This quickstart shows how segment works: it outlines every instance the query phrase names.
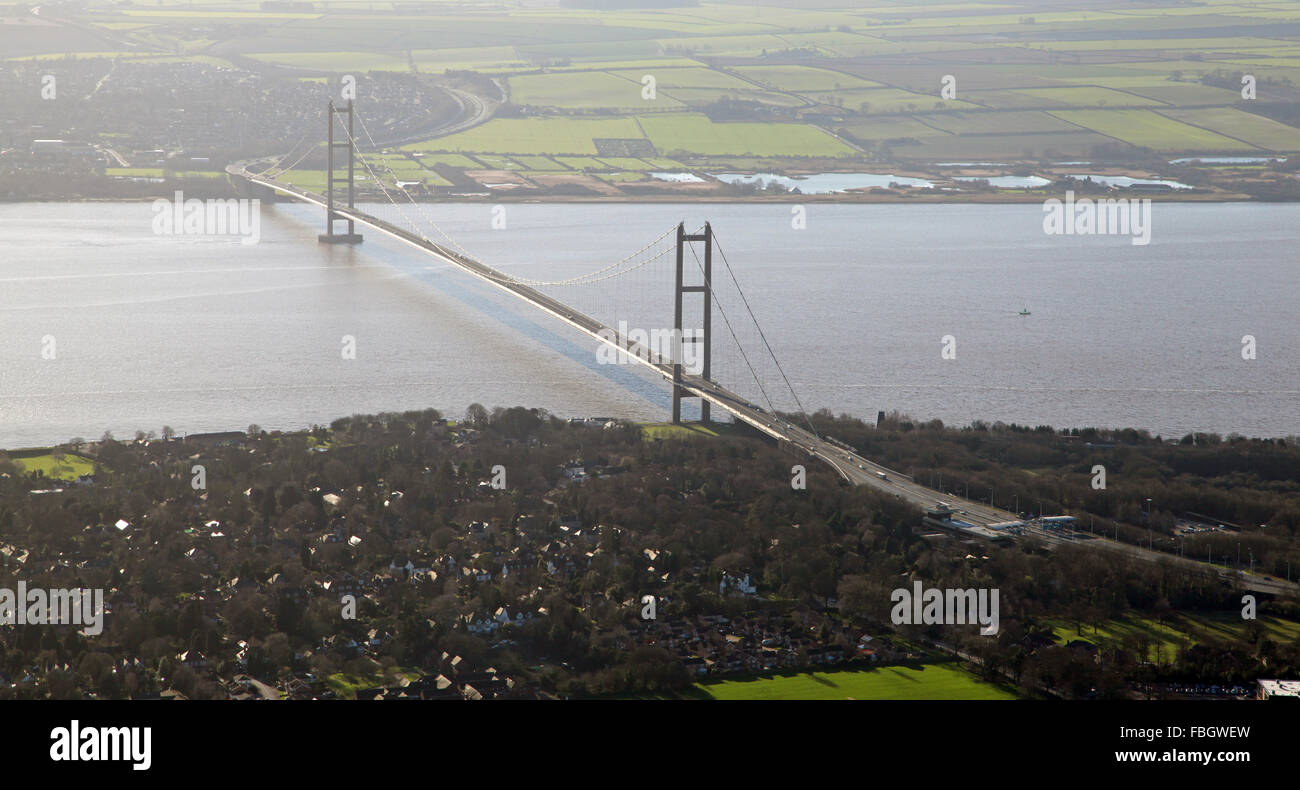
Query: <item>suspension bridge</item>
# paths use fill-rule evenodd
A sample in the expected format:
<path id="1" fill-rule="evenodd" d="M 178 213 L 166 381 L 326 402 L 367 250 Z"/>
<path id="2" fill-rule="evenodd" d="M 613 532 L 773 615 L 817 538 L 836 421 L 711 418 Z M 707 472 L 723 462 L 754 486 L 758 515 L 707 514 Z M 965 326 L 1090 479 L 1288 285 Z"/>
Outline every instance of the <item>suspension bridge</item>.
<path id="1" fill-rule="evenodd" d="M 397 176 L 349 102 L 344 108 L 329 104 L 327 119 L 325 192 L 319 194 L 292 183 L 284 177 L 320 146 L 307 136 L 282 157 L 231 164 L 226 170 L 232 177 L 324 208 L 327 231 L 318 237 L 323 244 L 360 244 L 359 225 L 397 240 L 521 300 L 596 341 L 618 361 L 639 364 L 666 380 L 672 388 L 672 422 L 681 423 L 683 399 L 698 399 L 701 421 L 709 422 L 714 408 L 774 439 L 797 454 L 826 463 L 849 483 L 871 485 L 927 509 L 951 512 L 961 528 L 989 538 L 1002 535 L 988 526 L 1014 523 L 1018 516 L 991 506 L 945 494 L 916 483 L 911 478 L 858 455 L 844 444 L 818 434 L 779 364 L 710 223 L 690 232 L 681 223 L 618 261 L 557 279 L 541 280 L 493 267 L 473 256 L 434 221 Z M 355 205 L 358 167 L 369 190 L 378 190 L 384 199 L 362 210 Z M 715 311 L 725 330 L 717 345 L 730 352 L 715 359 Z M 670 316 L 662 296 L 663 284 L 671 276 L 674 294 Z M 794 406 L 782 413 L 774 404 L 773 393 L 780 390 Z M 362 155 L 354 124 L 359 122 L 371 153 Z M 346 223 L 346 231 L 336 232 L 336 223 Z M 616 279 L 625 286 L 608 287 Z M 628 328 L 659 327 L 661 331 Z"/>
<path id="2" fill-rule="evenodd" d="M 698 399 L 701 421 L 709 422 L 714 407 L 770 437 L 789 450 L 826 463 L 850 484 L 872 486 L 925 509 L 927 524 L 994 541 L 1033 533 L 1050 548 L 1080 543 L 1145 561 L 1164 561 L 1197 568 L 1195 561 L 1072 530 L 1051 531 L 1022 522 L 1018 514 L 919 484 L 910 477 L 866 459 L 841 442 L 818 434 L 775 356 L 710 223 L 689 233 L 682 222 L 623 258 L 607 265 L 548 280 L 526 277 L 488 265 L 472 255 L 440 227 L 403 184 L 349 102 L 345 108 L 330 102 L 327 114 L 325 193 L 315 193 L 283 178 L 320 146 L 307 135 L 281 157 L 231 164 L 226 171 L 236 179 L 324 208 L 327 230 L 317 238 L 324 244 L 360 244 L 358 224 L 397 240 L 513 296 L 596 341 L 618 361 L 642 365 L 671 384 L 673 423 L 681 423 L 683 399 Z M 358 163 L 366 179 L 386 200 L 359 210 L 355 204 Z M 1264 578 L 1236 578 L 1243 588 L 1272 593 L 1294 591 L 1298 586 Z M 715 358 L 714 312 L 727 330 L 719 336 L 719 348 L 728 352 Z M 674 284 L 671 316 L 660 294 L 669 276 Z M 361 155 L 354 126 L 359 121 L 371 155 Z M 772 397 L 781 389 L 794 407 L 778 411 Z M 347 178 L 340 176 L 336 150 L 345 150 Z M 654 341 L 657 333 L 628 327 L 660 327 L 667 344 Z M 715 250 L 726 276 L 715 277 Z M 347 222 L 346 232 L 335 232 L 338 222 Z M 688 317 L 686 299 L 696 299 Z M 798 414 L 798 425 L 784 414 Z M 1213 570 L 1228 579 L 1228 570 Z"/>

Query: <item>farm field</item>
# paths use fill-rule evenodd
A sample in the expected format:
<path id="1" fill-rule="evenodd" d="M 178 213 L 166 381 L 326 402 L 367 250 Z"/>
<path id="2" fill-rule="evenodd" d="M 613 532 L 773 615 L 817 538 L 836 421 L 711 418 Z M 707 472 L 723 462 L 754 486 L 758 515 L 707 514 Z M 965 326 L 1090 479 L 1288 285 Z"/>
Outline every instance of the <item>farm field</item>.
<path id="1" fill-rule="evenodd" d="M 665 88 L 659 95 L 669 97 L 693 108 L 703 109 L 725 98 L 731 100 L 756 102 L 768 105 L 787 107 L 798 107 L 806 102 L 801 97 L 779 92 L 755 90 L 727 90 L 712 88 Z"/>
<path id="2" fill-rule="evenodd" d="M 342 75 L 386 71 L 431 81 L 457 80 L 467 70 L 485 106 L 469 126 L 448 123 L 442 136 L 399 146 L 404 156 L 384 157 L 382 177 L 449 186 L 429 168 L 445 164 L 475 171 L 602 176 L 598 186 L 643 182 L 657 169 L 704 174 L 717 160 L 750 161 L 781 172 L 844 162 L 874 172 L 890 164 L 919 168 L 938 161 L 964 160 L 1041 165 L 1043 159 L 1089 160 L 1102 156 L 1127 160 L 1300 151 L 1300 26 L 1300 0 L 1182 2 L 1162 0 L 1143 6 L 1112 0 L 1054 11 L 1030 0 L 960 3 L 881 0 L 789 0 L 755 6 L 728 0 L 686 7 L 597 9 L 537 6 L 527 0 L 416 6 L 330 2 L 305 11 L 275 11 L 250 0 L 198 6 L 166 0 L 153 7 L 95 4 L 80 13 L 81 28 L 0 15 L 0 61 L 39 62 L 52 69 L 66 58 L 97 58 L 255 70 L 269 68 L 287 77 L 331 83 Z M 1256 78 L 1256 98 L 1246 98 L 1239 87 L 1246 75 Z M 950 76 L 956 96 L 940 95 Z M 1276 167 L 1258 175 L 1277 180 Z M 642 92 L 652 76 L 654 96 Z"/>
<path id="3" fill-rule="evenodd" d="M 879 140 L 941 136 L 950 136 L 951 132 L 940 126 L 940 115 L 924 116 L 924 120 L 909 116 L 890 116 L 873 118 L 869 120 L 858 120 L 836 127 L 847 131 L 862 140 Z"/>
<path id="4" fill-rule="evenodd" d="M 790 91 L 831 91 L 844 89 L 884 87 L 880 83 L 828 69 L 797 65 L 788 66 L 737 66 L 734 71 L 748 78 Z"/>
<path id="5" fill-rule="evenodd" d="M 749 154 L 761 156 L 834 156 L 853 153 L 853 149 L 822 130 L 801 124 L 785 123 L 715 123 L 703 115 L 685 114 L 644 116 L 638 119 L 647 136 L 659 151 L 671 155 L 675 150 L 698 154 Z"/>
<path id="6" fill-rule="evenodd" d="M 1177 120 L 1238 138 L 1262 148 L 1278 151 L 1292 151 L 1300 149 L 1300 129 L 1233 108 L 1206 108 L 1189 110 L 1169 110 L 1162 113 Z"/>
<path id="7" fill-rule="evenodd" d="M 722 90 L 754 90 L 755 86 L 744 80 L 718 70 L 701 67 L 680 67 L 664 68 L 648 67 L 634 70 L 621 69 L 611 70 L 609 73 L 634 83 L 639 90 L 644 76 L 648 75 L 653 77 L 659 88 L 710 88 Z"/>
<path id="8" fill-rule="evenodd" d="M 924 117 L 924 124 L 955 134 L 989 134 L 1078 131 L 1077 126 L 1044 112 L 1032 111 L 1020 111 L 1003 113 L 981 112 L 931 114 Z"/>
<path id="9" fill-rule="evenodd" d="M 838 106 L 858 110 L 862 115 L 931 110 L 955 111 L 966 109 L 978 109 L 977 105 L 961 100 L 944 100 L 935 95 L 929 95 L 891 88 L 858 89 L 808 93 L 807 97 L 816 102 L 834 104 Z"/>
<path id="10" fill-rule="evenodd" d="M 656 96 L 653 100 L 643 99 L 641 82 L 603 72 L 574 72 L 560 74 L 528 75 L 509 78 L 511 100 L 516 104 L 566 108 L 644 108 L 650 105 L 657 107 L 682 107 L 681 103 L 668 96 Z"/>
<path id="11" fill-rule="evenodd" d="M 899 158 L 912 161 L 983 160 L 1028 160 L 1069 158 L 1114 141 L 1110 138 L 1093 132 L 1081 130 L 1077 132 L 1016 134 L 944 135 L 919 138 L 916 144 L 893 144 L 889 151 Z"/>
<path id="12" fill-rule="evenodd" d="M 463 168 L 474 168 L 482 166 L 482 163 L 461 154 L 434 154 L 419 157 L 419 162 L 426 168 L 431 169 L 436 165 L 440 164 Z"/>
<path id="13" fill-rule="evenodd" d="M 1174 119 L 1149 110 L 1068 110 L 1052 112 L 1056 117 L 1131 144 L 1166 151 L 1196 150 L 1205 151 L 1253 151 L 1255 146 Z"/>
<path id="14" fill-rule="evenodd" d="M 527 119 L 498 118 L 465 132 L 424 142 L 405 145 L 402 149 L 411 151 L 498 152 L 517 154 L 560 154 L 593 155 L 599 153 L 593 141 L 599 138 L 643 138 L 640 128 L 634 118 L 589 119 L 581 118 L 549 118 Z"/>

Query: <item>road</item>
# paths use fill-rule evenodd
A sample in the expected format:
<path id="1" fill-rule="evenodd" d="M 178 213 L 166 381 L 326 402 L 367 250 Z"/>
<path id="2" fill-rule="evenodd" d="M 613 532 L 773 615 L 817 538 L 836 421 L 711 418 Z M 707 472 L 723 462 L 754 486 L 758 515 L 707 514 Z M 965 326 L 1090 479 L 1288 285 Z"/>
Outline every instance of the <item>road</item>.
<path id="1" fill-rule="evenodd" d="M 461 132 L 485 122 L 491 118 L 496 106 L 489 100 L 467 91 L 442 85 L 437 86 L 448 93 L 458 106 L 458 111 L 454 117 L 435 126 L 403 137 L 384 141 L 381 147 L 390 148 L 416 142 L 420 142 Z"/>
<path id="2" fill-rule="evenodd" d="M 1022 537 L 1014 529 L 988 530 L 991 525 L 1021 522 L 1019 516 L 1008 511 L 941 492 L 919 484 L 907 476 L 865 458 L 765 410 L 741 396 L 702 376 L 682 373 L 679 386 L 727 412 L 735 418 L 807 456 L 827 463 L 850 484 L 870 486 L 927 510 L 946 505 L 962 521 L 975 527 L 969 531 L 972 535 Z M 660 354 L 626 338 L 599 321 L 491 267 L 412 232 L 357 211 L 335 205 L 335 213 L 404 242 L 525 301 L 600 342 L 623 352 L 629 360 L 645 365 L 670 382 L 674 381 L 674 366 Z M 1052 548 L 1069 543 L 1110 549 L 1144 561 L 1170 561 L 1204 567 L 1201 563 L 1084 533 L 1072 532 L 1050 533 L 1040 529 L 1027 529 L 1025 534 L 1037 535 Z M 230 174 L 297 197 L 325 208 L 324 196 L 255 175 L 246 169 L 248 163 L 237 163 L 226 168 Z M 1261 591 L 1300 592 L 1300 585 L 1256 577 L 1242 577 L 1243 586 Z"/>

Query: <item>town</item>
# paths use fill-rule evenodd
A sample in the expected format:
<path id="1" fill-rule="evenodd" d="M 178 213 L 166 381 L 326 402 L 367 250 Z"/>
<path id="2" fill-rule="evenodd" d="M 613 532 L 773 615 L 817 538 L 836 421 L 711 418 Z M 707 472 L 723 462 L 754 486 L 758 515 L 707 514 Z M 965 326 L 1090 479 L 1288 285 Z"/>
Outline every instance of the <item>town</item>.
<path id="1" fill-rule="evenodd" d="M 466 699 L 698 694 L 723 680 L 815 672 L 956 671 L 963 694 L 1025 696 L 1172 696 L 1178 681 L 1277 675 L 1300 658 L 1294 601 L 1271 600 L 1261 621 L 1231 624 L 1214 613 L 1233 605 L 1233 586 L 1214 575 L 1101 557 L 1085 548 L 1048 548 L 1031 538 L 1009 545 L 934 531 L 914 508 L 885 494 L 843 484 L 827 469 L 809 469 L 807 491 L 790 489 L 788 454 L 739 427 L 692 439 L 613 419 L 559 420 L 536 410 L 474 407 L 455 422 L 432 410 L 345 418 L 304 432 L 248 431 L 77 441 L 49 452 L 49 466 L 23 471 L 42 457 L 16 452 L 0 463 L 0 550 L 4 576 L 39 586 L 105 588 L 103 634 L 90 637 L 58 624 L 6 628 L 1 697 L 68 697 Z M 940 625 L 890 623 L 891 590 L 899 573 L 919 586 L 1002 591 L 997 634 L 956 634 Z M 841 437 L 919 448 L 970 439 L 971 430 L 899 429 L 896 416 L 873 429 L 822 416 Z M 990 442 L 1087 450 L 1052 433 L 1001 431 Z M 1180 647 L 1134 629 L 1136 616 L 1182 634 Z M 1250 687 L 1223 683 L 1223 696 L 1254 696 Z M 1121 621 L 1132 633 L 1119 641 L 1101 635 Z M 1184 448 L 1159 441 L 1150 452 Z"/>

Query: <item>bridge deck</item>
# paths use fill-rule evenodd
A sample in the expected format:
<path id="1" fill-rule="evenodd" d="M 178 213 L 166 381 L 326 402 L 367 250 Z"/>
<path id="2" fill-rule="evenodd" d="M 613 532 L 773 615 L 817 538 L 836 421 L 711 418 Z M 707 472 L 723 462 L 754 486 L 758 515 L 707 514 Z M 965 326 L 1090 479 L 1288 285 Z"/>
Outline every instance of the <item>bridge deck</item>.
<path id="1" fill-rule="evenodd" d="M 704 377 L 683 374 L 679 384 L 683 389 L 715 405 L 758 430 L 832 466 L 850 484 L 869 485 L 926 509 L 942 505 L 954 511 L 953 520 L 964 524 L 958 530 L 974 536 L 989 537 L 1006 533 L 988 527 L 1020 521 L 1017 514 L 925 487 L 905 476 L 822 438 L 756 406 L 741 396 Z M 367 226 L 413 246 L 535 306 L 581 332 L 629 356 L 673 383 L 674 367 L 651 350 L 632 342 L 601 322 L 523 284 L 515 282 L 508 275 L 467 256 L 455 252 L 428 239 L 354 209 L 335 207 L 335 214 Z M 1084 538 L 1088 544 L 1147 561 L 1169 561 L 1196 567 L 1200 563 L 1081 533 L 1054 534 L 1036 530 L 1051 549 Z M 242 163 L 226 168 L 231 175 L 326 208 L 326 197 L 249 172 Z M 1245 588 L 1274 593 L 1293 593 L 1300 585 L 1248 577 L 1237 579 Z"/>
<path id="2" fill-rule="evenodd" d="M 979 503 L 950 496 L 917 484 L 908 477 L 862 457 L 766 411 L 737 394 L 708 379 L 683 373 L 679 384 L 684 390 L 713 404 L 767 435 L 828 464 L 849 483 L 870 485 L 923 507 L 933 507 L 943 502 L 961 512 L 963 519 L 982 529 L 989 525 L 1018 520 L 1014 514 Z M 404 242 L 523 300 L 585 334 L 627 355 L 633 360 L 648 367 L 671 383 L 674 379 L 673 366 L 656 353 L 629 340 L 598 320 L 528 286 L 516 282 L 507 274 L 419 235 L 357 210 L 334 206 L 337 216 L 349 219 Z M 242 163 L 226 168 L 229 174 L 326 208 L 325 196 L 249 172 Z"/>

